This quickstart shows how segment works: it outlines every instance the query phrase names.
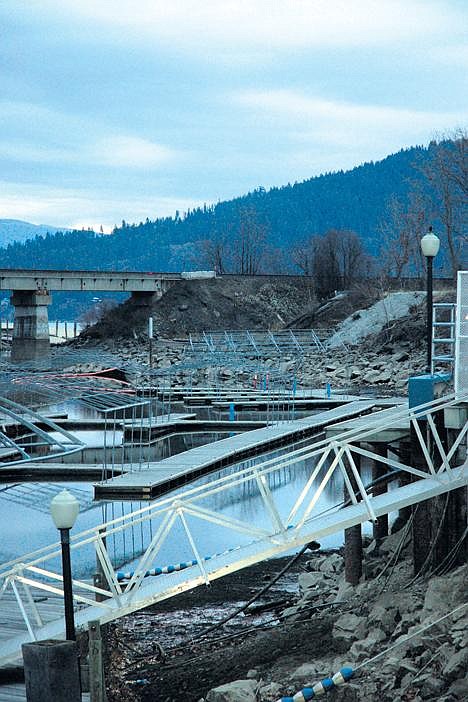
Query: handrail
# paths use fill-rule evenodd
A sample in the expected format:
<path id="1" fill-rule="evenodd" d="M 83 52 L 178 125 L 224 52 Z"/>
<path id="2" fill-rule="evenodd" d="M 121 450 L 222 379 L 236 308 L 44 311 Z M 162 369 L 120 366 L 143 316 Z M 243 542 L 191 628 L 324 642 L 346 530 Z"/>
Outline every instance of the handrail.
<path id="1" fill-rule="evenodd" d="M 289 452 L 285 455 L 265 460 L 258 464 L 241 469 L 234 474 L 217 478 L 204 485 L 189 488 L 179 495 L 176 500 L 172 496 L 165 497 L 125 515 L 113 519 L 75 535 L 71 539 L 71 548 L 75 549 L 94 541 L 97 534 L 111 535 L 127 527 L 133 526 L 168 511 L 172 510 L 176 501 L 178 507 L 182 507 L 185 502 L 190 505 L 199 500 L 230 489 L 258 477 L 267 476 L 273 472 L 311 458 L 322 457 L 321 466 L 325 462 L 324 455 L 328 456 L 331 450 L 335 451 L 342 445 L 352 445 L 352 450 L 363 455 L 373 455 L 354 446 L 378 431 L 392 426 L 404 418 L 416 421 L 434 413 L 463 401 L 468 401 L 468 395 L 457 399 L 453 394 L 410 409 L 381 410 L 372 415 L 365 415 L 370 425 L 366 428 L 346 430 L 332 439 L 321 439 L 311 446 L 301 447 Z M 57 542 L 0 565 L 0 578 L 5 577 L 20 563 L 30 562 L 33 564 L 56 557 L 60 552 L 60 544 Z M 429 476 L 426 472 L 387 458 L 384 462 L 395 468 L 401 469 L 421 478 Z M 439 473 L 447 462 L 447 457 L 443 457 Z M 455 450 L 465 435 L 461 432 Z M 316 476 L 315 472 L 309 482 L 313 482 Z M 294 513 L 298 512 L 299 506 L 294 508 Z M 452 448 L 450 458 L 455 453 Z M 436 430 L 433 424 L 431 431 Z"/>

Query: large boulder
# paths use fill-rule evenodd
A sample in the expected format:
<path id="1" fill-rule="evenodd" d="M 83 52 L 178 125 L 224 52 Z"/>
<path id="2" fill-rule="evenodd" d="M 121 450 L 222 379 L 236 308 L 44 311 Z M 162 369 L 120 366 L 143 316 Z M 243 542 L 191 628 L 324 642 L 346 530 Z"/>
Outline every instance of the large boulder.
<path id="1" fill-rule="evenodd" d="M 281 697 L 282 688 L 281 685 L 275 682 L 270 682 L 260 687 L 260 699 L 265 702 L 270 701 L 274 701 Z"/>
<path id="2" fill-rule="evenodd" d="M 347 613 L 340 616 L 334 624 L 332 632 L 332 636 L 338 649 L 342 651 L 346 651 L 354 641 L 364 638 L 367 630 L 367 622 L 365 617 L 360 617 L 352 613 Z"/>
<path id="3" fill-rule="evenodd" d="M 239 680 L 216 687 L 209 691 L 206 697 L 206 702 L 256 702 L 257 698 L 256 691 L 258 684 L 256 680 L 247 679 L 245 680 Z"/>
<path id="4" fill-rule="evenodd" d="M 442 671 L 442 676 L 449 681 L 453 681 L 466 673 L 468 666 L 468 649 L 464 648 L 459 651 L 449 658 L 449 659 Z"/>
<path id="5" fill-rule="evenodd" d="M 307 572 L 299 574 L 298 582 L 301 595 L 306 595 L 309 590 L 314 589 L 314 595 L 317 594 L 316 590 L 320 590 L 332 586 L 332 581 L 329 581 L 324 573 L 320 572 Z"/>
<path id="6" fill-rule="evenodd" d="M 397 619 L 398 609 L 394 606 L 389 606 L 384 602 L 377 602 L 371 610 L 368 617 L 368 621 L 371 626 L 380 628 L 388 635 L 394 631 Z"/>
<path id="7" fill-rule="evenodd" d="M 352 645 L 349 652 L 350 657 L 356 660 L 359 660 L 368 658 L 374 654 L 379 650 L 381 643 L 387 639 L 385 632 L 379 628 L 375 628 L 370 631 L 365 639 L 355 641 Z"/>
<path id="8" fill-rule="evenodd" d="M 426 592 L 421 620 L 425 617 L 430 617 L 435 618 L 446 613 L 465 602 L 466 598 L 466 584 L 468 581 L 468 565 L 464 565 L 446 576 L 432 578 L 428 585 Z"/>
<path id="9" fill-rule="evenodd" d="M 451 685 L 449 689 L 449 693 L 456 695 L 457 700 L 468 700 L 468 675 L 465 675 L 465 677 L 454 681 Z"/>
<path id="10" fill-rule="evenodd" d="M 404 543 L 402 547 L 403 552 L 409 547 L 411 540 L 411 529 L 406 532 L 400 529 L 400 530 L 395 532 L 388 536 L 383 539 L 379 546 L 380 553 L 387 555 L 393 554 L 396 550 L 400 548 L 402 540 L 404 540 Z"/>

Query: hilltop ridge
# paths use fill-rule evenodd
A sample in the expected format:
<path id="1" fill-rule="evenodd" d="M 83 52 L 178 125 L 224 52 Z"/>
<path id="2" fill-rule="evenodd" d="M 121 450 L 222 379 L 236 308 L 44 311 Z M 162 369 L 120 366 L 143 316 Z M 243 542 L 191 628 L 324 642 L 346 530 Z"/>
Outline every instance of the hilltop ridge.
<path id="1" fill-rule="evenodd" d="M 68 228 L 45 224 L 36 225 L 26 221 L 14 219 L 0 219 L 0 246 L 5 246 L 14 242 L 25 242 L 36 237 L 43 237 L 50 233 L 53 234 L 58 231 L 69 231 Z"/>
<path id="2" fill-rule="evenodd" d="M 412 147 L 391 155 L 380 161 L 366 163 L 349 170 L 323 174 L 304 181 L 265 190 L 262 186 L 242 196 L 210 206 L 204 205 L 184 213 L 133 224 L 123 221 L 110 236 L 102 237 L 92 232 L 65 232 L 32 241 L 10 245 L 1 253 L 6 267 L 68 268 L 72 265 L 69 248 L 73 247 L 73 267 L 84 269 L 173 270 L 178 271 L 204 267 L 207 242 L 215 242 L 228 247 L 233 239 L 244 233 L 253 244 L 259 259 L 257 272 L 296 272 L 297 268 L 289 255 L 282 255 L 307 237 L 333 229 L 356 230 L 368 252 L 378 251 L 380 223 L 386 218 L 389 199 L 396 198 L 406 202 L 413 179 L 422 179 L 414 164 L 426 162 L 431 156 L 430 148 Z"/>

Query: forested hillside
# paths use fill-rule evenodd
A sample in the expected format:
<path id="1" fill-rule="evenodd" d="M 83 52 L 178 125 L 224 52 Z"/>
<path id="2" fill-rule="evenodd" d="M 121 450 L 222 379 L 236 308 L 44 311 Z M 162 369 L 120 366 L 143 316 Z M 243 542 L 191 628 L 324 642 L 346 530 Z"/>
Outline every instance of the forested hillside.
<path id="1" fill-rule="evenodd" d="M 427 149 L 413 148 L 398 153 L 376 163 L 368 163 L 347 172 L 330 173 L 305 181 L 266 191 L 262 188 L 230 201 L 219 203 L 215 206 L 196 209 L 180 215 L 130 225 L 124 222 L 114 232 L 112 236 L 103 236 L 81 231 L 52 234 L 23 244 L 12 244 L 2 251 L 2 267 L 95 268 L 113 268 L 151 270 L 177 270 L 198 267 L 195 242 L 235 236 L 244 227 L 254 227 L 261 232 L 262 238 L 275 248 L 286 249 L 312 234 L 322 233 L 331 228 L 354 230 L 361 236 L 370 250 L 375 251 L 378 243 L 378 232 L 390 195 L 406 199 L 410 180 L 419 177 L 413 167 L 414 161 L 427 158 Z"/>
<path id="2" fill-rule="evenodd" d="M 186 213 L 130 225 L 124 222 L 108 236 L 82 231 L 58 233 L 23 243 L 15 243 L 1 250 L 2 267 L 175 271 L 214 267 L 220 272 L 253 273 L 306 272 L 304 264 L 316 242 L 332 230 L 335 236 L 328 240 L 343 243 L 347 234 L 346 247 L 353 246 L 356 261 L 367 253 L 369 262 L 375 255 L 374 264 L 393 275 L 405 275 L 418 269 L 419 236 L 432 224 L 447 241 L 443 247 L 447 270 L 453 272 L 460 266 L 466 237 L 463 228 L 466 224 L 466 135 L 456 140 L 430 144 L 428 148 L 416 147 L 401 151 L 375 163 L 367 163 L 348 171 L 325 174 L 305 181 L 267 190 L 260 187 L 247 195 L 212 206 L 205 206 Z M 445 178 L 450 180 L 448 201 Z M 309 258 L 318 258 L 314 249 Z M 447 163 L 452 170 L 447 176 Z M 343 277 L 339 264 L 337 273 Z"/>

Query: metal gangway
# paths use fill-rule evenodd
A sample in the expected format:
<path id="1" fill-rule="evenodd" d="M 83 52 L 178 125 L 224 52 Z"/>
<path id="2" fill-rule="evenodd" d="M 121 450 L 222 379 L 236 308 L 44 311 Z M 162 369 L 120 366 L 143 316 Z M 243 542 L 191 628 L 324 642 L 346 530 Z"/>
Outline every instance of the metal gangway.
<path id="1" fill-rule="evenodd" d="M 468 464 L 466 454 L 468 393 L 445 397 L 417 407 L 388 409 L 369 415 L 367 424 L 346 430 L 331 440 L 325 439 L 218 477 L 91 528 L 72 537 L 72 559 L 84 553 L 97 560 L 102 582 L 96 586 L 86 574 L 73 580 L 76 625 L 83 629 L 90 620 L 110 621 L 268 558 L 279 555 L 317 539 L 464 486 L 468 485 Z M 59 542 L 5 563 L 0 568 L 0 621 L 11 621 L 14 610 L 17 614 L 16 626 L 0 628 L 0 664 L 19 657 L 22 643 L 64 636 L 64 619 L 47 611 L 47 598 L 63 595 Z M 385 429 L 401 425 L 403 421 L 412 426 L 426 465 L 415 468 L 390 453 L 385 457 L 372 451 L 372 436 Z M 407 473 L 412 481 L 376 496 L 363 483 L 358 466 L 362 457 L 386 464 L 389 469 Z M 141 535 L 141 554 L 132 562 L 126 581 L 117 573 L 108 550 L 111 540 L 123 538 L 137 528 Z M 231 518 L 218 506 L 246 487 L 256 492 L 261 517 L 260 526 L 255 526 L 247 519 Z M 305 460 L 308 467 L 290 503 L 279 502 L 273 486 L 281 470 L 303 466 Z M 327 485 L 341 480 L 349 497 L 347 502 L 321 512 L 319 501 Z M 456 430 L 452 429 L 452 446 L 446 449 L 438 430 L 440 413 L 459 415 L 460 410 L 466 414 Z M 217 553 L 206 557 L 203 550 L 204 529 L 195 536 L 194 524 L 216 525 Z M 156 569 L 162 548 L 169 544 L 175 565 Z M 237 547 L 225 548 L 227 533 L 236 535 Z"/>
<path id="2" fill-rule="evenodd" d="M 57 425 L 52 418 L 42 415 L 27 407 L 4 397 L 0 397 L 0 468 L 43 460 L 57 459 L 77 452 L 83 448 L 84 443 L 69 432 Z"/>

